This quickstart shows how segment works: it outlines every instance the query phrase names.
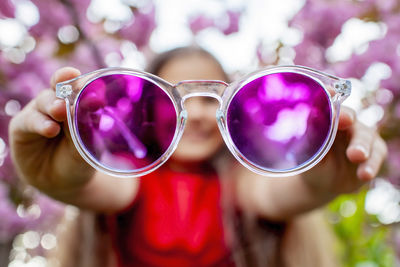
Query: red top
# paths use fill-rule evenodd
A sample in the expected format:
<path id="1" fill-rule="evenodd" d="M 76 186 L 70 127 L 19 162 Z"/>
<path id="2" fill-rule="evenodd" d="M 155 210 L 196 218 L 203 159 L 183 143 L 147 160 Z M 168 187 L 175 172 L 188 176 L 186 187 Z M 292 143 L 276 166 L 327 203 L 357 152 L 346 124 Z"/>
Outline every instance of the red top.
<path id="1" fill-rule="evenodd" d="M 222 219 L 221 198 L 221 187 L 216 173 L 199 174 L 174 172 L 166 168 L 162 168 L 140 179 L 140 190 L 132 204 L 125 211 L 109 217 L 109 229 L 113 238 L 113 243 L 120 267 L 143 266 L 234 266 L 229 249 L 225 241 Z"/>

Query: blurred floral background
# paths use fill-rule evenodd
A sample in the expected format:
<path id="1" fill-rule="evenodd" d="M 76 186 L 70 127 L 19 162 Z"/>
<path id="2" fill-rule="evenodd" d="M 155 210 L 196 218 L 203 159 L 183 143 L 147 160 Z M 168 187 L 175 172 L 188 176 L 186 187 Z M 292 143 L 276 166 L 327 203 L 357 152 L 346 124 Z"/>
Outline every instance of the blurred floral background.
<path id="1" fill-rule="evenodd" d="M 33 189 L 20 184 L 12 164 L 9 153 L 7 127 L 10 120 L 25 104 L 41 90 L 49 86 L 49 80 L 53 71 L 62 66 L 71 65 L 85 73 L 102 67 L 121 66 L 142 69 L 154 54 L 174 47 L 197 43 L 214 53 L 230 74 L 236 76 L 269 64 L 296 64 L 310 66 L 343 77 L 352 79 L 354 89 L 351 97 L 346 104 L 358 110 L 361 119 L 368 125 L 377 125 L 389 146 L 389 157 L 379 177 L 373 184 L 356 194 L 341 196 L 327 207 L 327 218 L 338 237 L 338 251 L 344 266 L 368 267 L 383 266 L 400 266 L 400 191 L 400 23 L 400 0 L 249 0 L 210 0 L 204 1 L 152 0 L 1 0 L 0 5 L 0 266 L 18 267 L 23 266 L 57 266 L 55 262 L 49 262 L 43 255 L 57 247 L 56 229 L 61 218 L 73 218 L 76 210 L 51 200 Z"/>

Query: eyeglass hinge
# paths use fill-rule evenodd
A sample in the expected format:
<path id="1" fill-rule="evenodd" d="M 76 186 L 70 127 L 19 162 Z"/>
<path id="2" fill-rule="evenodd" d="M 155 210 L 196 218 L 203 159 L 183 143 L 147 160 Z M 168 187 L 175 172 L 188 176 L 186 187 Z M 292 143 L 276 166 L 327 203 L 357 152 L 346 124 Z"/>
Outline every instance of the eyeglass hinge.
<path id="1" fill-rule="evenodd" d="M 340 80 L 334 84 L 334 88 L 336 92 L 342 95 L 346 96 L 350 95 L 351 91 L 351 82 L 348 80 Z"/>
<path id="2" fill-rule="evenodd" d="M 70 85 L 62 85 L 59 89 L 57 96 L 64 98 L 65 98 L 71 95 L 72 93 L 72 86 Z"/>

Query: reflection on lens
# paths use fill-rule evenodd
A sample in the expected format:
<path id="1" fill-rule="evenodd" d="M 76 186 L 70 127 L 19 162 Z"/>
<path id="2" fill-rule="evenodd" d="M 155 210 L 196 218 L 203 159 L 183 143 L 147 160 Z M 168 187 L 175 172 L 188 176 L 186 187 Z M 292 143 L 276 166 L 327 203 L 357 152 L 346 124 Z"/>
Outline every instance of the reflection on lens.
<path id="1" fill-rule="evenodd" d="M 331 126 L 331 109 L 329 97 L 323 87 L 316 81 L 302 74 L 286 72 L 271 74 L 258 78 L 243 86 L 233 98 L 228 109 L 227 118 L 228 130 L 234 144 L 241 154 L 248 160 L 259 167 L 273 171 L 283 171 L 295 168 L 306 163 L 316 155 L 327 141 Z"/>
<path id="2" fill-rule="evenodd" d="M 75 115 L 75 122 L 77 126 L 78 137 L 86 150 L 101 164 L 110 169 L 121 171 L 133 171 L 144 168 L 157 160 L 165 153 L 172 141 L 176 127 L 176 113 L 173 103 L 166 93 L 158 86 L 142 78 L 124 74 L 116 74 L 101 77 L 89 83 L 82 91 L 77 100 Z"/>

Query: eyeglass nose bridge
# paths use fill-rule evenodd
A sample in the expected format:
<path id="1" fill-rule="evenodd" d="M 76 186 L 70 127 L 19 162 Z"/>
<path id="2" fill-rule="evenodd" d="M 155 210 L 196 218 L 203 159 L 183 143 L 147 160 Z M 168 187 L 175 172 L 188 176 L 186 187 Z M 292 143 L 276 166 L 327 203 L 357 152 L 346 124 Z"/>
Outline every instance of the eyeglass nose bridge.
<path id="1" fill-rule="evenodd" d="M 186 80 L 178 83 L 174 86 L 180 95 L 182 99 L 182 103 L 187 99 L 191 97 L 201 96 L 210 97 L 217 99 L 222 104 L 222 97 L 223 93 L 229 84 L 222 81 L 216 80 Z"/>

